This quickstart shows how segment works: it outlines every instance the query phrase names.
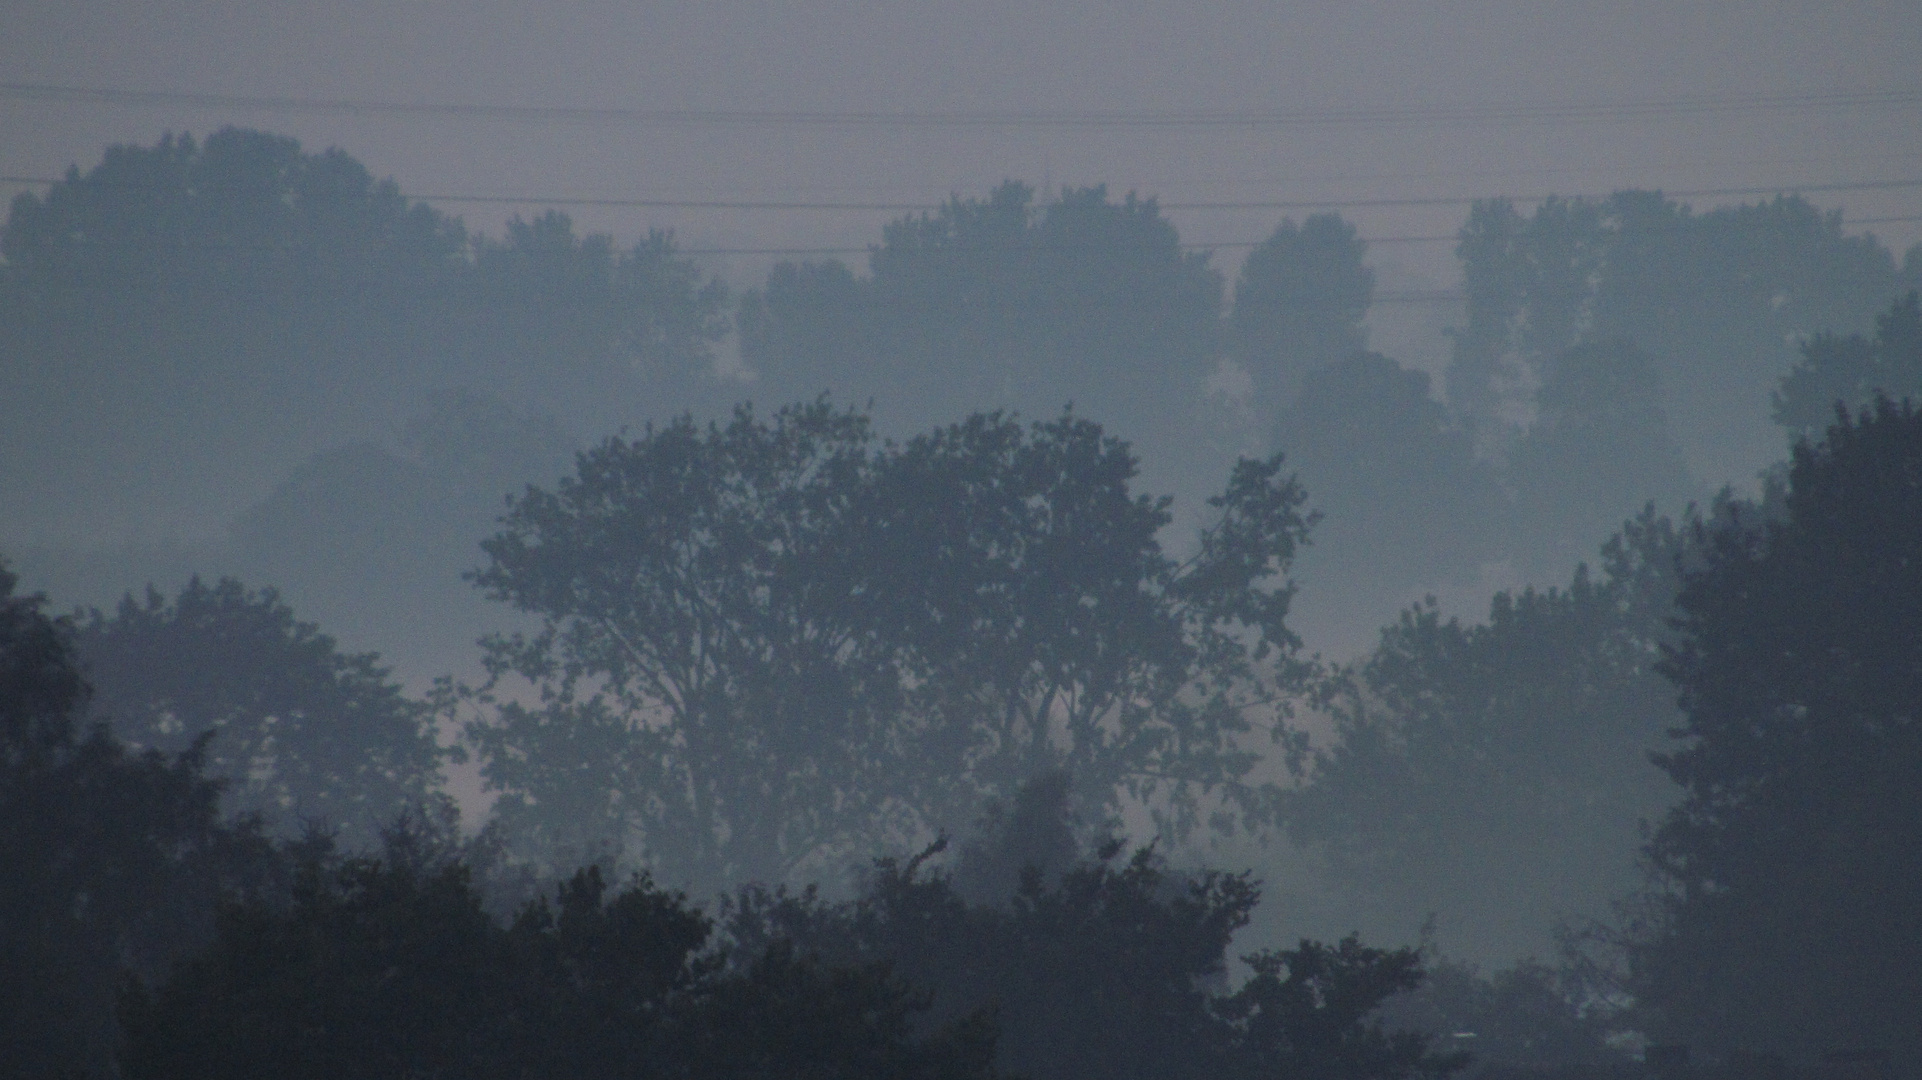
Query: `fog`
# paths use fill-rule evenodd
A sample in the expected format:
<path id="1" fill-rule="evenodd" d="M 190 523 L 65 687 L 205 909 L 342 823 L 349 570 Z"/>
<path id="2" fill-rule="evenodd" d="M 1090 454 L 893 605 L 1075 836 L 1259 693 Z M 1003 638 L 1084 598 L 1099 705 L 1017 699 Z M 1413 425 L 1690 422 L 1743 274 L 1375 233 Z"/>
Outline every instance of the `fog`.
<path id="1" fill-rule="evenodd" d="M 686 1030 L 786 1030 L 781 993 L 884 963 L 904 981 L 832 984 L 906 1018 L 816 1042 L 952 1075 L 992 1066 L 1024 1075 L 1643 1075 L 1651 1070 L 1914 1069 L 1908 952 L 1878 946 L 1905 915 L 1914 809 L 1914 464 L 1922 374 L 1920 14 L 1903 5 L 1016 5 L 535 5 L 17 5 L 0 58 L 0 648 L 6 694 L 16 879 L 17 963 L 74 972 L 67 999 L 24 997 L 4 1037 L 69 1011 L 36 1054 L 101 1075 L 170 1075 L 223 1038 L 188 1017 L 251 1009 L 212 974 L 251 948 L 215 918 L 218 898 L 298 935 L 366 902 L 397 927 L 455 896 L 491 975 L 414 973 L 437 994 L 469 977 L 565 996 L 537 975 L 599 933 L 665 934 L 692 996 L 594 1004 L 677 1015 Z M 1087 982 L 1134 986 L 1169 1022 L 1122 1050 L 1120 1012 L 1048 1004 Z M 174 833 L 61 832 L 85 790 L 119 791 Z M 726 1072 L 740 1063 L 646 1038 L 578 1053 Z M 489 1068 L 565 1072 L 526 1032 L 501 1038 Z M 1309 1050 L 1308 1016 L 1364 1046 L 1336 1070 Z M 66 917 L 106 928 L 84 961 L 44 946 Z M 770 1043 L 762 1060 L 805 1071 L 803 1043 Z M 997 1036 L 969 1017 L 991 998 L 1005 1010 Z M 476 1012 L 450 1043 L 504 1024 Z M 403 1051 L 371 1076 L 426 1067 Z M 123 968 L 149 990 L 115 999 Z"/>

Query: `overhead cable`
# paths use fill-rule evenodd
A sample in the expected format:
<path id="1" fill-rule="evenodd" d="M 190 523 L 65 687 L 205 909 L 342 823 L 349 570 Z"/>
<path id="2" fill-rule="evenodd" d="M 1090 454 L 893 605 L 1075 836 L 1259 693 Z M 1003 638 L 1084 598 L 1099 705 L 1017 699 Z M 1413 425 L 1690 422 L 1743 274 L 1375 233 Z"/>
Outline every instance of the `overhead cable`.
<path id="1" fill-rule="evenodd" d="M 514 105 L 200 93 L 13 81 L 0 83 L 0 97 L 20 101 L 393 117 L 422 116 L 527 122 L 582 122 L 653 126 L 836 127 L 1276 127 L 1645 120 L 1750 112 L 1860 110 L 1922 106 L 1922 87 L 1810 93 L 1653 98 L 1587 102 L 1493 102 L 1441 105 L 1142 111 L 953 110 L 781 110 Z"/>

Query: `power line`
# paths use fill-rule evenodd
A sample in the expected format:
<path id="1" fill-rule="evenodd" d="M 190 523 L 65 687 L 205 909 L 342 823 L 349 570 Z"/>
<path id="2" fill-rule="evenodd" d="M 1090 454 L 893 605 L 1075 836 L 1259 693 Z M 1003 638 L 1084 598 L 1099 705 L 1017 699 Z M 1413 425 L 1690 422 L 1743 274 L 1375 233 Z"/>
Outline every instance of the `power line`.
<path id="1" fill-rule="evenodd" d="M 337 114 L 378 117 L 428 116 L 526 122 L 585 122 L 656 126 L 832 127 L 1228 127 L 1373 126 L 1413 124 L 1643 120 L 1749 112 L 1852 110 L 1911 107 L 1922 103 L 1922 88 L 1819 93 L 1685 97 L 1554 103 L 1491 103 L 1397 107 L 1356 107 L 1229 110 L 1110 111 L 970 110 L 955 111 L 668 109 L 579 106 L 530 106 L 413 102 L 371 99 L 236 95 L 76 86 L 33 82 L 0 82 L 0 98 L 37 102 Z"/>

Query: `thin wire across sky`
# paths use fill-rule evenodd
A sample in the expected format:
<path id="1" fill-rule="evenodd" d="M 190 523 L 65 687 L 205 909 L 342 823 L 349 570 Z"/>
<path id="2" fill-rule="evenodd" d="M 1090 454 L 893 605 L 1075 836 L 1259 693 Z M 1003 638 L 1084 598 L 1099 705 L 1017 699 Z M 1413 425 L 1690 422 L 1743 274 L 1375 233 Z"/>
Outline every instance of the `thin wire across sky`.
<path id="1" fill-rule="evenodd" d="M 373 116 L 436 116 L 543 123 L 586 122 L 649 126 L 716 125 L 766 127 L 1231 127 L 1376 126 L 1531 122 L 1644 121 L 1712 114 L 1795 111 L 1859 111 L 1922 106 L 1922 87 L 1821 93 L 1678 97 L 1589 102 L 1444 104 L 1423 106 L 1141 111 L 956 110 L 952 111 L 672 109 L 593 106 L 542 106 L 238 95 L 78 86 L 31 82 L 0 82 L 0 97 L 18 100 Z"/>

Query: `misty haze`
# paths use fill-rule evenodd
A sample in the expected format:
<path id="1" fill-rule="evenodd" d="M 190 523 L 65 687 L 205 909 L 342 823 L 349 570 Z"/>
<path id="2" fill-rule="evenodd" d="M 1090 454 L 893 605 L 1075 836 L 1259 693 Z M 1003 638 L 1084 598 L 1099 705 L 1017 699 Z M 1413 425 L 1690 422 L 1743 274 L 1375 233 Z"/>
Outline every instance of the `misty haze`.
<path id="1" fill-rule="evenodd" d="M 1922 57 L 1922 11 L 1899 5 L 1652 12 L 1617 4 L 1326 7 L 760 4 L 672 11 L 592 4 L 114 5 L 22 8 L 0 46 L 0 808 L 0 1071 L 25 1077 L 1298 1077 L 1302 1080 L 1886 1080 L 1922 1076 Z"/>

